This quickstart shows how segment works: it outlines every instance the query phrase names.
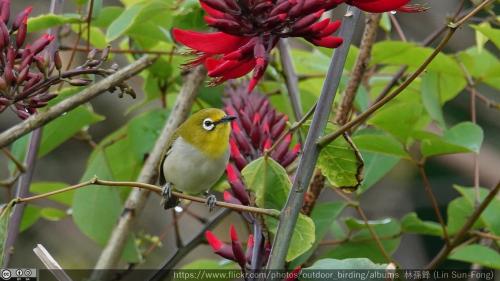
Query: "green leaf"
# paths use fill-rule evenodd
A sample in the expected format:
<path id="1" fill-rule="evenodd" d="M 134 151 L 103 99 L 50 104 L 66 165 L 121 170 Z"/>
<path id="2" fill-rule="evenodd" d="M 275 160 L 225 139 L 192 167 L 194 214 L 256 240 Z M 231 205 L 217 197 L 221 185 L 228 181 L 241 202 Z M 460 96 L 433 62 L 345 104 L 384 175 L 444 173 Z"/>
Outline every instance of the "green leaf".
<path id="1" fill-rule="evenodd" d="M 255 202 L 258 207 L 272 209 L 281 210 L 284 206 L 291 188 L 291 182 L 284 168 L 272 159 L 267 157 L 261 157 L 247 165 L 242 172 L 243 177 L 247 187 L 255 193 L 256 198 Z M 315 225 L 311 218 L 305 216 L 300 213 L 292 236 L 289 249 L 287 255 L 287 261 L 291 261 L 311 248 L 315 240 Z M 276 235 L 278 224 L 278 220 L 274 218 L 266 217 L 265 221 L 268 228 L 273 235 Z"/>
<path id="2" fill-rule="evenodd" d="M 119 189 L 105 186 L 88 186 L 75 191 L 73 202 L 73 218 L 75 223 L 83 233 L 101 245 L 105 245 L 107 242 L 111 233 L 114 228 L 122 210 L 122 205 Z M 82 181 L 88 180 L 97 175 L 100 179 L 107 180 L 114 180 L 105 155 L 101 152 L 97 152 L 89 161 L 86 171 L 82 178 Z M 139 258 L 137 250 L 134 244 L 133 237 L 129 237 L 122 257 L 128 262 L 138 262 Z"/>
<path id="3" fill-rule="evenodd" d="M 360 194 L 364 193 L 366 191 L 381 179 L 395 167 L 399 163 L 400 159 L 399 157 L 388 156 L 376 153 L 369 152 L 361 150 L 362 155 L 365 162 L 364 173 L 364 178 L 359 189 L 358 189 L 357 193 Z"/>
<path id="4" fill-rule="evenodd" d="M 463 226 L 467 220 L 473 213 L 473 208 L 469 204 L 465 198 L 461 197 L 453 200 L 448 204 L 447 211 L 447 219 L 448 217 L 447 226 L 447 230 L 449 235 L 451 236 L 457 233 Z M 480 229 L 483 225 L 481 220 L 479 220 L 473 225 L 472 229 Z"/>
<path id="5" fill-rule="evenodd" d="M 95 113 L 86 106 L 80 106 L 65 114 L 49 123 L 44 128 L 39 152 L 37 156 L 42 157 L 50 152 L 69 139 L 81 130 L 86 127 L 97 122 L 102 121 L 104 117 Z"/>
<path id="6" fill-rule="evenodd" d="M 165 110 L 153 110 L 135 118 L 128 123 L 127 131 L 129 138 L 131 152 L 135 155 L 136 159 L 143 159 L 153 148 L 155 141 L 159 137 L 160 131 L 168 116 L 168 112 Z"/>
<path id="7" fill-rule="evenodd" d="M 20 228 L 19 231 L 22 232 L 30 227 L 35 223 L 38 221 L 41 216 L 40 211 L 42 210 L 38 207 L 33 205 L 28 204 L 25 208 L 23 212 L 23 216 L 20 224 Z"/>
<path id="8" fill-rule="evenodd" d="M 453 250 L 448 258 L 454 260 L 462 261 L 481 265 L 487 267 L 496 269 L 500 269 L 500 254 L 496 251 L 492 249 L 482 245 L 467 245 L 460 247 Z"/>
<path id="9" fill-rule="evenodd" d="M 348 135 L 343 135 L 327 145 L 328 146 L 323 147 L 320 153 L 317 164 L 318 168 L 320 168 L 324 176 L 326 177 L 333 188 L 340 188 L 352 191 L 357 189 L 361 182 L 364 162 L 361 155 Z M 325 134 L 335 131 L 335 126 L 332 124 L 328 124 L 325 130 Z"/>
<path id="10" fill-rule="evenodd" d="M 136 4 L 129 7 L 122 13 L 112 22 L 107 30 L 106 37 L 106 42 L 110 42 L 115 40 L 127 31 L 134 23 L 144 6 L 144 4 Z"/>
<path id="11" fill-rule="evenodd" d="M 18 139 L 12 144 L 11 149 L 11 153 L 20 163 L 24 163 L 25 158 L 28 147 L 28 143 L 30 139 L 31 134 L 28 134 Z M 9 173 L 12 175 L 17 169 L 16 165 L 13 161 L 9 161 L 8 166 Z"/>
<path id="12" fill-rule="evenodd" d="M 483 131 L 479 126 L 470 122 L 462 122 L 443 132 L 443 137 L 429 132 L 417 132 L 414 136 L 421 141 L 421 150 L 423 156 L 428 157 L 438 155 L 460 153 L 474 152 L 478 153 L 480 149 L 483 139 Z"/>
<path id="13" fill-rule="evenodd" d="M 339 259 L 351 257 L 364 257 L 376 262 L 382 262 L 386 260 L 371 235 L 369 230 L 363 221 L 351 218 L 345 220 L 345 224 L 351 233 L 349 240 L 336 246 L 324 256 L 330 258 L 337 258 Z M 381 220 L 369 221 L 369 223 L 373 228 L 385 250 L 389 254 L 395 252 L 399 245 L 401 238 L 401 227 L 398 221 L 391 218 Z"/>
<path id="14" fill-rule="evenodd" d="M 398 141 L 389 135 L 376 133 L 372 133 L 368 134 L 363 133 L 361 134 L 357 134 L 352 138 L 357 147 L 362 151 L 374 152 L 380 154 L 390 156 L 394 156 L 399 158 L 410 159 L 410 157 L 404 149 L 402 144 Z"/>
<path id="15" fill-rule="evenodd" d="M 414 43 L 398 41 L 382 41 L 374 44 L 370 65 L 384 64 L 393 65 L 405 65 L 409 66 L 409 70 L 412 71 L 419 67 L 430 55 L 434 50 L 428 47 L 422 47 Z M 439 53 L 433 61 L 429 65 L 427 69 L 430 71 L 440 72 L 455 75 L 463 75 L 459 65 L 449 56 L 442 53 Z"/>
<path id="16" fill-rule="evenodd" d="M 109 6 L 105 7 L 101 10 L 99 15 L 92 21 L 92 25 L 96 27 L 106 28 L 107 27 L 124 11 L 123 7 L 115 6 Z"/>
<path id="17" fill-rule="evenodd" d="M 35 32 L 39 31 L 44 30 L 65 24 L 70 23 L 80 23 L 81 19 L 80 15 L 76 14 L 67 14 L 59 15 L 48 13 L 50 14 L 44 14 L 34 17 L 29 18 L 28 23 L 28 32 Z"/>
<path id="18" fill-rule="evenodd" d="M 67 215 L 66 212 L 63 211 L 59 209 L 47 207 L 42 209 L 41 209 L 40 213 L 41 217 L 47 220 L 52 221 L 57 221 L 63 218 Z"/>
<path id="19" fill-rule="evenodd" d="M 315 281 L 319 278 L 309 278 L 309 276 L 313 276 L 313 272 L 321 272 L 321 270 L 325 270 L 329 271 L 336 270 L 382 270 L 387 269 L 388 265 L 386 264 L 377 264 L 373 262 L 366 258 L 350 258 L 346 259 L 321 259 L 315 262 L 312 266 L 302 269 L 301 273 L 300 280 L 305 281 Z M 363 278 L 363 280 L 381 280 L 381 278 Z"/>
<path id="20" fill-rule="evenodd" d="M 490 204 L 486 208 L 481 214 L 480 219 L 488 229 L 496 235 L 500 235 L 500 200 L 498 197 L 494 197 Z M 466 200 L 471 209 L 475 207 L 476 195 L 476 190 L 472 187 L 463 187 L 458 185 L 454 185 L 454 187 Z M 489 190 L 485 188 L 479 187 L 479 204 L 485 199 L 489 192 Z"/>
<path id="21" fill-rule="evenodd" d="M 488 39 L 490 39 L 493 44 L 495 44 L 496 47 L 500 49 L 500 29 L 491 27 L 489 24 L 482 24 L 480 25 L 470 25 L 471 27 L 485 35 Z"/>
<path id="22" fill-rule="evenodd" d="M 0 264 L 3 264 L 3 260 L 4 256 L 3 254 L 5 249 L 4 248 L 5 243 L 7 238 L 9 221 L 10 221 L 12 209 L 14 205 L 14 201 L 10 201 L 10 202 L 4 205 L 3 206 L 0 211 L 0 254 Z"/>
<path id="23" fill-rule="evenodd" d="M 500 71 L 500 61 L 497 56 L 491 53 L 487 49 L 481 50 L 477 48 L 470 48 L 462 52 L 458 53 L 457 58 L 465 67 L 469 73 L 478 83 L 482 82 L 496 89 L 500 89 L 500 77 L 498 74 Z"/>
<path id="24" fill-rule="evenodd" d="M 334 202 L 320 203 L 315 206 L 311 214 L 311 217 L 314 223 L 315 227 L 315 240 L 313 246 L 306 252 L 293 260 L 289 268 L 294 268 L 306 262 L 314 253 L 319 244 L 323 239 L 327 233 L 330 227 L 347 205 L 345 202 L 338 202 Z"/>
<path id="25" fill-rule="evenodd" d="M 371 118 L 367 122 L 374 126 L 390 133 L 406 144 L 407 139 L 411 136 L 416 127 L 420 118 L 421 118 L 423 109 L 422 105 L 408 102 L 399 102 L 395 103 L 390 103 L 379 111 Z"/>
<path id="26" fill-rule="evenodd" d="M 419 218 L 415 212 L 411 212 L 404 216 L 401 221 L 402 227 L 402 232 L 415 233 L 425 235 L 439 236 L 443 236 L 442 228 L 440 224 L 432 221 L 423 221 Z"/>
<path id="27" fill-rule="evenodd" d="M 41 194 L 50 192 L 64 188 L 68 186 L 68 184 L 60 182 L 36 182 L 31 184 L 30 188 L 30 192 L 36 194 Z M 52 200 L 61 204 L 68 206 L 70 206 L 72 203 L 74 191 L 70 191 L 52 195 L 46 199 Z"/>
<path id="28" fill-rule="evenodd" d="M 433 120 L 437 121 L 441 128 L 445 128 L 446 127 L 443 113 L 441 105 L 440 82 L 441 81 L 438 73 L 434 72 L 428 72 L 422 76 L 422 84 L 421 82 L 422 90 L 422 101 L 425 108 Z"/>

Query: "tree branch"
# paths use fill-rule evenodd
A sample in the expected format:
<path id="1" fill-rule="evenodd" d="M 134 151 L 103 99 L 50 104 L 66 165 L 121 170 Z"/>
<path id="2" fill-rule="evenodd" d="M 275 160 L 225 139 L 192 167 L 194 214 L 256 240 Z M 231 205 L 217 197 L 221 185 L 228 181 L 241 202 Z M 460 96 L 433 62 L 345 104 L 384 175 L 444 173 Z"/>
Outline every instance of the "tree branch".
<path id="1" fill-rule="evenodd" d="M 336 123 L 341 125 L 345 124 L 349 117 L 350 112 L 359 87 L 364 77 L 371 58 L 371 51 L 376 39 L 378 26 L 381 18 L 381 14 L 367 14 L 366 16 L 364 33 L 361 41 L 359 54 L 358 56 L 349 81 L 335 118 Z"/>
<path id="2" fill-rule="evenodd" d="M 113 74 L 94 84 L 83 90 L 79 93 L 64 100 L 45 111 L 32 116 L 20 123 L 12 127 L 0 134 L 0 147 L 4 147 L 37 128 L 38 128 L 55 119 L 65 113 L 72 110 L 80 105 L 85 103 L 112 88 L 118 85 L 127 79 L 135 75 L 153 63 L 156 59 L 156 57 L 144 56 L 143 57 Z"/>
<path id="3" fill-rule="evenodd" d="M 304 148 L 304 152 L 300 160 L 297 172 L 286 204 L 281 213 L 277 234 L 274 240 L 269 261 L 267 265 L 267 269 L 283 269 L 290 242 L 304 198 L 305 191 L 313 174 L 315 165 L 319 154 L 319 147 L 314 143 L 325 129 L 331 109 L 332 104 L 338 87 L 349 49 L 354 33 L 355 28 L 360 16 L 360 11 L 355 8 L 349 8 L 345 17 L 339 34 L 344 40 L 343 45 L 335 51 L 328 72 L 307 137 Z"/>
<path id="4" fill-rule="evenodd" d="M 152 183 L 156 182 L 157 174 L 157 169 L 160 163 L 162 154 L 167 145 L 168 141 L 172 136 L 176 128 L 187 118 L 199 88 L 204 80 L 205 74 L 205 70 L 201 67 L 197 67 L 188 75 L 174 106 L 160 136 L 145 163 L 141 171 L 137 181 L 144 183 Z M 102 279 L 103 271 L 98 269 L 108 269 L 115 268 L 118 263 L 124 248 L 126 240 L 131 230 L 135 218 L 144 208 L 149 192 L 135 188 L 130 194 L 126 200 L 124 210 L 108 242 L 100 256 L 95 268 L 97 269 L 93 274 L 93 279 Z"/>
<path id="5" fill-rule="evenodd" d="M 296 73 L 294 69 L 293 63 L 290 54 L 287 39 L 284 38 L 279 41 L 278 45 L 280 56 L 280 58 L 284 73 L 286 85 L 288 93 L 292 107 L 294 113 L 295 121 L 299 121 L 302 117 L 303 113 L 300 98 L 300 93 L 298 87 L 298 78 Z"/>

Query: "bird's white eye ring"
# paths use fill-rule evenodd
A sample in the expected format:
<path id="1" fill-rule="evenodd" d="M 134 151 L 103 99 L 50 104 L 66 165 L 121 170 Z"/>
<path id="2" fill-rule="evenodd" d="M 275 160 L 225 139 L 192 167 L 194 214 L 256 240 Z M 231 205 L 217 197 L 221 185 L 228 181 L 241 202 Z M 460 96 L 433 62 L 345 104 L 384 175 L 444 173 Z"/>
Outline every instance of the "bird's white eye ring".
<path id="1" fill-rule="evenodd" d="M 214 129 L 215 128 L 215 124 L 212 119 L 208 118 L 206 118 L 205 120 L 204 118 L 202 125 L 205 130 L 210 131 Z"/>

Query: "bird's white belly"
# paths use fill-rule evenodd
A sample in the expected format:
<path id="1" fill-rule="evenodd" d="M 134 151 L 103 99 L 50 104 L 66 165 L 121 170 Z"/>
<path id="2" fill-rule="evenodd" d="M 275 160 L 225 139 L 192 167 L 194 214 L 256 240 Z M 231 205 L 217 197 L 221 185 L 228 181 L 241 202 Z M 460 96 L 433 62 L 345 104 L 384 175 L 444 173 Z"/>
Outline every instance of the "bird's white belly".
<path id="1" fill-rule="evenodd" d="M 191 194 L 198 194 L 210 189 L 221 176 L 224 172 L 226 164 L 229 158 L 229 151 L 227 150 L 221 157 L 215 158 L 210 158 L 194 147 L 182 139 L 182 137 L 178 137 L 175 141 L 171 150 L 164 162 L 163 167 L 164 176 L 167 182 L 173 183 L 174 189 Z"/>

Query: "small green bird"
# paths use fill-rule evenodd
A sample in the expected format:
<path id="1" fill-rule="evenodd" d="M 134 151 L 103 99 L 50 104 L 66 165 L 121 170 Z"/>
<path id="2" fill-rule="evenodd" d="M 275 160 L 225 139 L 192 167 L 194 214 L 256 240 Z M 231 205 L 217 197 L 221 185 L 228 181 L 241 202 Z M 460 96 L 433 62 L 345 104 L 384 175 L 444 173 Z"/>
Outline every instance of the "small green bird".
<path id="1" fill-rule="evenodd" d="M 208 108 L 199 111 L 195 113 L 179 126 L 170 140 L 166 150 L 163 154 L 161 163 L 159 167 L 159 183 L 163 186 L 162 193 L 163 198 L 162 202 L 163 208 L 168 209 L 177 206 L 179 202 L 178 198 L 172 196 L 172 190 L 183 192 L 187 194 L 196 195 L 208 191 L 223 174 L 230 155 L 229 148 L 229 140 L 231 129 L 230 123 L 237 117 L 227 115 L 223 110 L 212 108 Z M 215 205 L 216 199 L 214 194 L 207 197 L 207 204 L 211 211 Z"/>

